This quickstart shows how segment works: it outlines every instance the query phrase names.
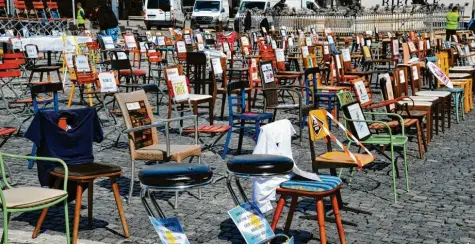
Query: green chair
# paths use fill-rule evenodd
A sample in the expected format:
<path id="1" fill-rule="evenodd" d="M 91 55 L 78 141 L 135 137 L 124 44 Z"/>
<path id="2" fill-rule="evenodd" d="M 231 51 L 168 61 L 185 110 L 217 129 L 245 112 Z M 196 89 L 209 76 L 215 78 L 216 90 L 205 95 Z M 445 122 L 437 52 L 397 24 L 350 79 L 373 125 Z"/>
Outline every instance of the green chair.
<path id="1" fill-rule="evenodd" d="M 59 159 L 53 158 L 25 156 L 15 155 L 0 153 L 0 166 L 3 179 L 4 188 L 0 190 L 0 197 L 4 223 L 4 230 L 2 238 L 4 244 L 8 244 L 8 221 L 9 223 L 11 213 L 26 212 L 39 210 L 53 206 L 61 202 L 65 203 L 64 204 L 66 235 L 66 244 L 70 243 L 69 221 L 68 212 L 68 204 L 67 200 L 68 196 L 67 190 L 68 168 L 65 162 Z M 29 186 L 19 187 L 12 187 L 5 178 L 5 170 L 4 157 L 16 159 L 34 160 L 38 163 L 41 161 L 46 161 L 55 162 L 62 165 L 65 171 L 65 176 L 63 182 L 63 190 Z M 56 185 L 59 185 L 60 180 L 57 180 Z"/>
<path id="2" fill-rule="evenodd" d="M 409 190 L 408 170 L 407 161 L 406 145 L 409 138 L 405 134 L 404 126 L 400 126 L 401 131 L 401 135 L 393 135 L 392 129 L 388 124 L 388 122 L 373 120 L 357 120 L 349 118 L 344 113 L 345 127 L 350 128 L 349 123 L 359 122 L 372 123 L 378 123 L 385 129 L 386 133 L 380 133 L 384 130 L 379 130 L 380 134 L 371 134 L 370 136 L 364 139 L 359 138 L 360 142 L 366 145 L 372 145 L 376 146 L 383 145 L 390 145 L 391 156 L 389 157 L 383 153 L 383 155 L 391 161 L 392 167 L 393 189 L 395 202 L 397 202 L 396 183 L 396 172 L 397 172 L 395 152 L 394 147 L 399 146 L 403 147 L 404 168 L 406 181 L 406 188 L 408 192 Z M 355 103 L 355 101 L 352 95 L 349 91 L 340 91 L 337 95 L 342 110 L 345 106 Z M 400 115 L 392 113 L 372 112 L 364 112 L 364 115 L 377 116 L 386 116 L 398 119 L 401 125 L 404 125 L 404 119 Z M 348 147 L 354 142 L 347 134 L 347 139 L 349 140 Z"/>

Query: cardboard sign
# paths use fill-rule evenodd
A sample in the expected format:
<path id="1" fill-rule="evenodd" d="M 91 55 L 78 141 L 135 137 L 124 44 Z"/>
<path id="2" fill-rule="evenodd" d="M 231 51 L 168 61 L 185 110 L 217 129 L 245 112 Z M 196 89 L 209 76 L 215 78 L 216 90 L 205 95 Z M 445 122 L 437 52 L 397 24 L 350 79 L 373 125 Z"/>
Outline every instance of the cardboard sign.
<path id="1" fill-rule="evenodd" d="M 307 46 L 302 46 L 302 54 L 303 58 L 307 58 L 305 57 L 309 56 L 309 51 Z"/>
<path id="2" fill-rule="evenodd" d="M 218 74 L 222 74 L 223 72 L 222 66 L 221 63 L 220 58 L 214 58 L 212 59 L 211 59 L 213 70 L 213 71 L 215 75 Z"/>
<path id="3" fill-rule="evenodd" d="M 104 48 L 107 50 L 112 49 L 116 48 L 115 47 L 113 40 L 111 36 L 105 36 L 101 37 L 102 39 L 103 45 L 104 43 Z"/>
<path id="4" fill-rule="evenodd" d="M 172 87 L 174 95 L 173 99 L 177 102 L 188 100 L 190 96 L 187 85 L 185 76 L 175 76 L 171 78 L 169 77 Z"/>
<path id="5" fill-rule="evenodd" d="M 264 78 L 264 82 L 267 83 L 275 82 L 274 81 L 274 74 L 273 70 L 272 65 L 271 63 L 266 63 L 268 64 L 263 64 L 261 67 L 262 74 Z"/>
<path id="6" fill-rule="evenodd" d="M 156 40 L 157 40 L 157 45 L 161 46 L 165 46 L 166 45 L 165 41 L 165 37 L 163 36 L 158 36 Z"/>
<path id="7" fill-rule="evenodd" d="M 117 85 L 115 77 L 113 73 L 111 72 L 100 72 L 98 76 L 100 84 L 100 89 L 101 93 L 117 92 Z"/>
<path id="8" fill-rule="evenodd" d="M 171 218 L 159 219 L 149 216 L 149 218 L 155 230 L 158 234 L 160 239 L 163 244 L 189 244 L 189 241 L 186 236 L 177 218 Z"/>
<path id="9" fill-rule="evenodd" d="M 38 54 L 36 46 L 28 45 L 26 46 L 25 46 L 28 59 L 29 58 L 38 58 Z"/>
<path id="10" fill-rule="evenodd" d="M 78 72 L 89 72 L 91 71 L 89 66 L 88 57 L 84 55 L 77 55 L 75 60 L 76 70 Z"/>
<path id="11" fill-rule="evenodd" d="M 179 53 L 186 53 L 186 45 L 184 41 L 178 41 L 177 43 L 176 41 L 177 47 L 178 54 Z"/>
<path id="12" fill-rule="evenodd" d="M 276 49 L 275 51 L 277 62 L 285 62 L 285 58 L 284 51 L 283 49 Z"/>
<path id="13" fill-rule="evenodd" d="M 245 203 L 241 205 L 228 211 L 229 215 L 239 230 L 247 244 L 253 244 L 264 243 L 269 240 L 275 237 L 275 235 L 270 227 L 270 226 L 262 212 L 259 209 L 255 203 Z"/>
<path id="14" fill-rule="evenodd" d="M 23 50 L 23 48 L 21 40 L 18 38 L 10 38 L 11 43 L 13 51 L 14 50 Z"/>
<path id="15" fill-rule="evenodd" d="M 429 61 L 428 63 L 427 61 L 427 66 L 433 75 L 442 83 L 449 88 L 453 88 L 453 85 L 450 80 L 442 70 L 433 63 Z"/>
<path id="16" fill-rule="evenodd" d="M 365 86 L 363 81 L 359 81 L 355 83 L 354 82 L 354 86 L 359 98 L 361 104 L 365 104 L 369 102 L 370 100 Z"/>
<path id="17" fill-rule="evenodd" d="M 350 51 L 349 49 L 342 49 L 341 52 L 342 50 L 343 60 L 345 62 L 351 62 L 351 58 Z"/>

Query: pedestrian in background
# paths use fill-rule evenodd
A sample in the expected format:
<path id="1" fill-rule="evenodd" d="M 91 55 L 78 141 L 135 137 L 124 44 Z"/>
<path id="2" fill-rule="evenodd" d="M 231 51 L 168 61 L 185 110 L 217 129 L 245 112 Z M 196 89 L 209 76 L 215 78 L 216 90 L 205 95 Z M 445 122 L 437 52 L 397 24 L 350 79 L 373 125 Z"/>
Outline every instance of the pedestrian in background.
<path id="1" fill-rule="evenodd" d="M 76 18 L 77 20 L 77 25 L 80 30 L 84 30 L 85 28 L 86 13 L 85 12 L 83 8 L 82 9 L 82 5 L 79 1 L 77 4 L 77 8 L 78 10 Z"/>
<path id="2" fill-rule="evenodd" d="M 458 11 L 458 7 L 454 6 L 451 11 L 447 13 L 446 34 L 446 41 L 450 41 L 452 36 L 452 35 L 456 35 L 456 31 L 458 27 L 459 17 Z"/>
<path id="3" fill-rule="evenodd" d="M 97 19 L 101 33 L 100 36 L 103 35 L 111 36 L 114 42 L 117 42 L 120 31 L 118 24 L 119 24 L 117 18 L 111 8 L 112 7 L 106 6 L 101 6 L 98 11 L 97 14 Z"/>

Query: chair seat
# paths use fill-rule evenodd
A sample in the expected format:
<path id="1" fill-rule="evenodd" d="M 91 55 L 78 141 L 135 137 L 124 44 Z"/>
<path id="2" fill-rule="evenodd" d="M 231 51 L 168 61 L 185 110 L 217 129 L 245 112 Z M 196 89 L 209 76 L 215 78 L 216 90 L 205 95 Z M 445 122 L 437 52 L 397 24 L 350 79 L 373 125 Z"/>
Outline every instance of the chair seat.
<path id="1" fill-rule="evenodd" d="M 463 88 L 459 88 L 456 87 L 452 88 L 448 88 L 437 90 L 440 91 L 445 91 L 453 93 L 464 92 L 464 89 Z"/>
<path id="2" fill-rule="evenodd" d="M 149 146 L 134 150 L 134 159 L 145 160 L 153 160 L 157 161 L 167 159 L 166 144 L 154 144 Z M 180 162 L 184 159 L 190 156 L 201 156 L 201 145 L 170 145 L 170 151 L 171 155 L 168 156 L 170 161 L 175 161 Z"/>
<path id="3" fill-rule="evenodd" d="M 358 167 L 357 163 L 352 160 L 350 156 L 349 156 L 344 152 L 327 152 L 316 157 L 314 165 L 318 168 L 331 168 L 354 167 Z M 373 161 L 373 156 L 366 154 L 360 154 L 354 153 L 354 156 L 359 159 L 363 167 Z"/>
<path id="4" fill-rule="evenodd" d="M 19 188 L 14 188 L 3 190 L 7 208 L 23 208 L 32 207 L 52 202 L 62 197 L 67 196 L 67 192 L 62 190 L 53 189 L 38 187 L 17 187 Z M 0 204 L 4 204 L 0 200 Z"/>
<path id="5" fill-rule="evenodd" d="M 190 94 L 190 101 L 198 101 L 211 99 L 213 97 L 210 95 L 194 94 Z"/>
<path id="6" fill-rule="evenodd" d="M 398 104 L 401 105 L 408 104 L 409 107 L 413 105 L 414 103 L 414 106 L 430 106 L 434 105 L 430 102 L 424 101 L 414 101 L 414 102 L 410 100 L 405 100 L 401 101 L 398 101 Z"/>
<path id="7" fill-rule="evenodd" d="M 415 95 L 420 96 L 429 96 L 442 97 L 446 97 L 451 95 L 451 93 L 447 91 L 419 91 L 415 93 L 417 94 Z"/>
<path id="8" fill-rule="evenodd" d="M 406 144 L 408 140 L 407 136 L 395 135 L 391 136 L 383 134 L 376 134 L 372 135 L 367 139 L 361 142 L 364 144 L 390 144 L 392 138 L 392 143 L 395 145 L 402 145 Z"/>
<path id="9" fill-rule="evenodd" d="M 427 115 L 427 112 L 425 111 L 411 110 L 410 109 L 409 114 L 405 111 L 400 112 L 400 114 L 403 118 L 406 117 L 410 116 L 412 118 L 416 118 L 423 117 Z"/>
<path id="10" fill-rule="evenodd" d="M 380 123 L 373 123 L 369 125 L 369 128 L 375 130 L 383 130 L 387 129 L 387 127 Z M 407 127 L 414 125 L 419 120 L 415 119 L 405 119 L 404 122 L 404 126 Z M 400 126 L 400 124 L 399 120 L 394 120 L 392 121 L 386 122 L 390 128 L 395 128 Z"/>
<path id="11" fill-rule="evenodd" d="M 234 156 L 227 162 L 227 166 L 228 170 L 234 173 L 240 174 L 259 175 L 287 174 L 291 172 L 294 165 L 293 160 L 287 157 L 275 155 L 261 154 L 250 154 L 248 155 Z"/>
<path id="12" fill-rule="evenodd" d="M 435 96 L 409 96 L 409 99 L 403 99 L 406 100 L 411 100 L 411 99 L 415 101 L 415 102 L 417 101 L 434 102 L 438 101 L 439 99 L 439 97 Z"/>
<path id="13" fill-rule="evenodd" d="M 315 181 L 307 180 L 303 179 L 301 180 L 295 177 L 288 181 L 281 183 L 280 186 L 282 188 L 301 191 L 314 192 L 324 192 L 334 190 L 342 184 L 342 180 L 339 177 L 327 175 L 319 175 L 321 181 Z"/>
<path id="14" fill-rule="evenodd" d="M 198 133 L 224 133 L 228 132 L 230 128 L 232 128 L 231 126 L 227 125 L 203 125 L 198 128 Z M 191 128 L 187 129 L 183 129 L 182 133 L 193 133 L 195 132 L 194 128 Z"/>
<path id="15" fill-rule="evenodd" d="M 210 181 L 213 175 L 213 171 L 209 167 L 202 164 L 180 163 L 168 163 L 157 165 L 141 170 L 138 175 L 139 179 L 141 183 L 148 186 L 159 187 L 178 187 L 191 186 L 196 185 L 203 184 Z"/>
<path id="16" fill-rule="evenodd" d="M 449 73 L 449 77 L 450 79 L 454 78 L 456 79 L 471 78 L 471 75 L 467 73 Z"/>
<path id="17" fill-rule="evenodd" d="M 249 113 L 237 114 L 233 114 L 233 117 L 237 118 L 235 119 L 248 120 L 261 120 L 272 119 L 273 115 L 272 113 L 259 113 L 247 112 Z"/>
<path id="18" fill-rule="evenodd" d="M 449 71 L 458 71 L 462 72 L 464 71 L 471 72 L 475 71 L 475 68 L 472 66 L 457 66 L 450 68 Z"/>
<path id="19" fill-rule="evenodd" d="M 33 68 L 32 67 L 31 71 L 36 72 L 49 72 L 56 71 L 62 68 L 60 67 L 62 66 L 38 66 Z"/>
<path id="20" fill-rule="evenodd" d="M 138 76 L 142 76 L 146 75 L 146 72 L 144 70 L 138 69 L 132 69 L 132 71 L 133 75 Z M 131 74 L 131 70 L 129 69 L 124 69 L 119 71 L 120 75 L 125 76 L 130 76 Z"/>
<path id="21" fill-rule="evenodd" d="M 82 177 L 86 177 L 91 176 L 108 174 L 119 173 L 123 170 L 118 166 L 113 164 L 91 163 L 82 163 L 80 164 L 69 164 L 68 167 L 69 173 L 68 171 L 69 176 Z M 54 173 L 63 175 L 64 173 L 64 168 L 61 166 L 59 166 L 54 168 Z"/>

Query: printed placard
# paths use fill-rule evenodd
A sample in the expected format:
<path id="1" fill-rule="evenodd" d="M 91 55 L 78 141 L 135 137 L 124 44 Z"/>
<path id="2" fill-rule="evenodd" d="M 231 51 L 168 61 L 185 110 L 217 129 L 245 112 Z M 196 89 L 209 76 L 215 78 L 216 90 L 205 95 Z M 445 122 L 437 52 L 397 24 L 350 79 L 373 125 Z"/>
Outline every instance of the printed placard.
<path id="1" fill-rule="evenodd" d="M 203 43 L 199 43 L 197 44 L 198 50 L 199 51 L 204 51 L 205 49 L 205 47 Z"/>
<path id="2" fill-rule="evenodd" d="M 113 40 L 111 36 L 105 36 L 101 37 L 102 39 L 103 45 L 104 43 L 104 48 L 107 50 L 114 49 L 115 47 Z"/>
<path id="3" fill-rule="evenodd" d="M 76 70 L 76 71 L 81 72 L 89 72 L 91 71 L 89 65 L 88 59 L 87 56 L 83 55 L 77 55 L 75 60 Z"/>
<path id="4" fill-rule="evenodd" d="M 167 77 L 168 78 L 166 79 L 171 80 L 171 78 L 178 77 L 179 75 L 179 73 L 178 68 L 168 68 L 165 70 Z"/>
<path id="5" fill-rule="evenodd" d="M 288 39 L 288 47 L 293 47 L 294 46 L 293 39 L 294 38 L 290 37 Z"/>
<path id="6" fill-rule="evenodd" d="M 37 47 L 32 45 L 29 45 L 25 46 L 25 47 L 28 59 L 29 58 L 38 58 L 38 56 Z"/>
<path id="7" fill-rule="evenodd" d="M 125 35 L 124 38 L 125 43 L 127 47 L 128 48 L 130 49 L 138 47 L 137 46 L 136 41 L 134 36 L 132 35 Z"/>
<path id="8" fill-rule="evenodd" d="M 186 45 L 184 41 L 178 41 L 176 42 L 177 46 L 177 49 L 178 53 L 186 53 Z"/>
<path id="9" fill-rule="evenodd" d="M 329 47 L 328 45 L 325 45 L 323 46 L 324 50 L 324 55 L 329 55 L 330 54 Z"/>
<path id="10" fill-rule="evenodd" d="M 165 46 L 166 45 L 165 41 L 165 37 L 163 36 L 157 36 L 157 45 L 161 46 Z"/>
<path id="11" fill-rule="evenodd" d="M 261 69 L 263 77 L 264 77 L 264 81 L 265 83 L 269 83 L 274 82 L 274 73 L 272 68 L 272 64 L 271 63 L 267 63 L 262 65 L 261 64 Z"/>
<path id="12" fill-rule="evenodd" d="M 303 58 L 307 58 L 305 57 L 309 56 L 309 51 L 307 46 L 302 46 L 302 54 Z"/>
<path id="13" fill-rule="evenodd" d="M 399 49 L 399 41 L 396 39 L 392 41 L 392 49 L 393 55 L 398 55 L 400 54 Z"/>
<path id="14" fill-rule="evenodd" d="M 249 41 L 247 37 L 246 36 L 242 36 L 244 37 L 241 37 L 241 42 L 242 46 L 249 46 Z"/>
<path id="15" fill-rule="evenodd" d="M 190 34 L 185 34 L 184 36 L 185 44 L 187 45 L 191 45 L 192 43 L 192 39 Z"/>
<path id="16" fill-rule="evenodd" d="M 10 38 L 11 43 L 13 51 L 14 50 L 23 50 L 23 48 L 21 40 L 18 38 Z"/>
<path id="17" fill-rule="evenodd" d="M 387 100 L 392 100 L 394 99 L 394 95 L 392 86 L 391 79 L 389 73 L 385 73 L 378 76 L 378 79 L 385 79 L 385 85 L 387 97 Z M 393 103 L 392 102 L 389 106 L 390 111 L 387 112 L 389 112 L 393 111 L 396 107 L 397 106 Z"/>
<path id="18" fill-rule="evenodd" d="M 66 53 L 65 55 L 66 63 L 67 67 L 71 69 L 74 67 L 73 58 L 73 54 L 71 53 Z"/>
<path id="19" fill-rule="evenodd" d="M 312 46 L 313 45 L 311 37 L 306 37 L 305 41 L 306 40 L 305 42 L 307 47 L 308 46 Z"/>
<path id="20" fill-rule="evenodd" d="M 368 126 L 366 122 L 361 122 L 359 121 L 365 120 L 365 118 L 363 112 L 359 103 L 354 103 L 352 104 L 347 106 L 349 116 L 351 120 L 355 120 L 353 123 L 354 132 L 355 136 L 359 139 L 366 138 L 371 135 L 371 133 Z"/>
<path id="21" fill-rule="evenodd" d="M 198 44 L 199 43 L 203 43 L 203 41 L 204 43 L 203 38 L 201 33 L 199 33 L 195 34 Z"/>
<path id="22" fill-rule="evenodd" d="M 189 241 L 186 236 L 177 218 L 171 218 L 159 219 L 149 216 L 149 218 L 155 230 L 158 234 L 162 244 L 189 244 Z"/>
<path id="23" fill-rule="evenodd" d="M 276 49 L 277 47 L 276 41 L 275 40 L 271 40 L 271 45 L 272 49 Z"/>
<path id="24" fill-rule="evenodd" d="M 414 66 L 411 66 L 412 72 L 413 80 L 418 80 L 419 78 L 419 74 L 418 69 L 416 65 L 412 65 Z"/>
<path id="25" fill-rule="evenodd" d="M 283 49 L 276 49 L 275 51 L 277 62 L 285 62 L 285 58 L 284 51 Z"/>
<path id="26" fill-rule="evenodd" d="M 453 84 L 443 71 L 433 63 L 429 61 L 428 63 L 427 61 L 427 65 L 432 74 L 442 83 L 449 88 L 453 88 Z"/>
<path id="27" fill-rule="evenodd" d="M 399 83 L 403 84 L 404 83 L 406 82 L 405 78 L 405 74 L 404 70 L 399 70 Z"/>
<path id="28" fill-rule="evenodd" d="M 270 227 L 270 226 L 262 212 L 259 209 L 255 203 L 245 203 L 241 205 L 228 211 L 229 215 L 239 230 L 247 244 L 253 244 L 264 243 L 268 240 L 272 239 L 275 235 Z"/>
<path id="29" fill-rule="evenodd" d="M 349 49 L 342 49 L 341 52 L 342 50 L 343 61 L 346 62 L 351 62 L 351 58 L 350 51 Z"/>
<path id="30" fill-rule="evenodd" d="M 365 85 L 363 81 L 359 81 L 354 83 L 354 86 L 359 98 L 361 104 L 365 104 L 369 102 L 370 101 Z"/>
<path id="31" fill-rule="evenodd" d="M 190 96 L 187 85 L 185 76 L 175 76 L 171 78 L 169 78 L 171 83 L 174 95 L 174 97 L 173 99 L 177 102 L 188 100 Z"/>
<path id="32" fill-rule="evenodd" d="M 100 84 L 100 89 L 101 93 L 117 92 L 117 85 L 115 77 L 113 73 L 111 72 L 100 72 L 98 76 Z"/>
<path id="33" fill-rule="evenodd" d="M 408 42 L 408 44 L 410 52 L 417 52 L 417 50 L 414 43 L 412 42 Z"/>
<path id="34" fill-rule="evenodd" d="M 211 59 L 213 70 L 213 71 L 215 75 L 218 74 L 222 74 L 223 72 L 223 71 L 220 58 L 215 58 Z"/>

